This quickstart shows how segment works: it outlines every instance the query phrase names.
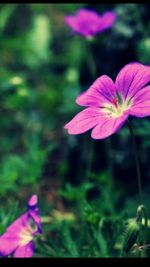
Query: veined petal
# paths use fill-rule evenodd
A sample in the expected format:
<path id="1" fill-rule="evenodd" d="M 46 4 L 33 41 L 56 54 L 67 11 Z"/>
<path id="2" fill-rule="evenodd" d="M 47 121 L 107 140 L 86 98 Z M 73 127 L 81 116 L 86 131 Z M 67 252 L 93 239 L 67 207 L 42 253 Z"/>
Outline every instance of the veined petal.
<path id="1" fill-rule="evenodd" d="M 130 115 L 136 116 L 137 117 L 141 117 L 141 118 L 143 117 L 150 116 L 150 100 L 146 101 L 142 103 L 138 104 L 140 105 L 136 105 L 136 107 L 132 108 L 131 112 L 130 110 Z"/>
<path id="2" fill-rule="evenodd" d="M 145 87 L 139 91 L 138 92 L 133 98 L 133 100 L 132 98 L 133 103 L 130 109 L 130 115 L 136 116 L 137 117 L 141 117 L 150 116 L 150 86 L 146 86 L 148 87 Z"/>
<path id="3" fill-rule="evenodd" d="M 150 100 L 150 86 L 147 86 L 143 88 L 136 93 L 134 97 L 132 97 L 132 104 L 133 102 L 132 106 L 134 106 L 140 103 L 141 102 L 145 101 Z"/>
<path id="4" fill-rule="evenodd" d="M 123 67 L 117 76 L 115 83 L 118 88 L 118 94 L 119 92 L 124 96 L 125 100 L 127 97 L 132 97 L 143 87 L 150 81 L 150 66 L 147 66 L 137 62 L 128 64 L 124 67 Z"/>
<path id="5" fill-rule="evenodd" d="M 69 134 L 79 134 L 85 132 L 90 129 L 94 127 L 96 125 L 102 120 L 105 119 L 105 114 L 98 108 L 86 108 L 86 109 L 77 114 L 70 122 L 66 124 L 64 128 L 67 129 Z"/>
<path id="6" fill-rule="evenodd" d="M 31 258 L 33 256 L 34 250 L 34 245 L 33 241 L 32 241 L 27 244 L 28 245 L 18 247 L 15 252 L 14 254 L 14 258 Z"/>
<path id="7" fill-rule="evenodd" d="M 137 117 L 141 117 L 142 118 L 148 116 L 150 116 L 150 100 L 142 102 L 139 104 L 138 104 L 131 109 L 130 111 L 130 115 Z"/>
<path id="8" fill-rule="evenodd" d="M 83 93 L 79 96 L 76 99 L 76 103 L 81 106 L 85 106 L 98 107 L 102 106 L 105 103 L 111 103 L 111 99 L 114 98 L 114 97 L 116 93 L 116 88 L 114 83 L 111 78 L 106 75 L 103 75 L 97 79 L 96 80 L 87 91 Z"/>
<path id="9" fill-rule="evenodd" d="M 109 118 L 104 121 L 99 123 L 92 131 L 91 136 L 94 139 L 102 139 L 107 137 L 113 134 L 118 131 L 125 122 L 127 119 L 129 115 L 127 112 L 125 115 L 124 113 L 121 117 L 117 118 Z"/>

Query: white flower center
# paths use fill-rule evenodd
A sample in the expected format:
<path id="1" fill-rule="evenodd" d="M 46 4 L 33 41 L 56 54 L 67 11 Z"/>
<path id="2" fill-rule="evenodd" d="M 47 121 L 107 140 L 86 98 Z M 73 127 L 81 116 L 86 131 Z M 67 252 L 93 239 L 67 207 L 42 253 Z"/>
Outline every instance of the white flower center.
<path id="1" fill-rule="evenodd" d="M 112 104 L 109 104 L 107 103 L 103 105 L 102 109 L 109 117 L 116 118 L 120 117 L 122 114 L 130 108 L 132 104 L 130 99 L 123 100 L 119 94 L 118 93 L 116 97 L 112 99 Z"/>
<path id="2" fill-rule="evenodd" d="M 31 227 L 27 227 L 29 228 L 25 228 L 21 231 L 20 236 L 20 245 L 23 246 L 27 244 L 32 240 L 33 240 L 33 234 L 32 236 L 33 230 Z"/>

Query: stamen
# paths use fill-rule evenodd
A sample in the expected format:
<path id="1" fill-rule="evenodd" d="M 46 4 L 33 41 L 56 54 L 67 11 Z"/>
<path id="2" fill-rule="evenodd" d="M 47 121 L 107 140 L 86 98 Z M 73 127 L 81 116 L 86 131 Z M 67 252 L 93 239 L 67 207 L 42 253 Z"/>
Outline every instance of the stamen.
<path id="1" fill-rule="evenodd" d="M 111 100 L 111 104 L 105 103 L 107 104 L 102 104 L 104 105 L 100 107 L 107 116 L 112 118 L 116 118 L 120 117 L 123 113 L 129 109 L 132 104 L 130 99 L 124 99 L 117 91 L 116 96 L 114 96 Z"/>

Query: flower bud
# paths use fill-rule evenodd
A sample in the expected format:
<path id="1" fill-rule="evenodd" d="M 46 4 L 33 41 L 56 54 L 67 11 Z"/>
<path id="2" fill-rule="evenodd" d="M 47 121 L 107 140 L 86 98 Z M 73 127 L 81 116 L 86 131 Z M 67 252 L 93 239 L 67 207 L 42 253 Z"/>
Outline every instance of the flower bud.
<path id="1" fill-rule="evenodd" d="M 124 237 L 123 252 L 128 253 L 136 242 L 137 239 L 139 235 L 140 229 L 140 225 L 136 222 L 137 221 L 133 219 L 129 221 Z"/>

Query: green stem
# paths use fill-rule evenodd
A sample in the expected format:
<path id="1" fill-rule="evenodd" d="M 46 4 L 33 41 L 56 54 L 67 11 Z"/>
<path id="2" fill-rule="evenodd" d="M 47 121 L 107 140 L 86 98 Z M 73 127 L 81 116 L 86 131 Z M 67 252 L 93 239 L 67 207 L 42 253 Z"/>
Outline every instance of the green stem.
<path id="1" fill-rule="evenodd" d="M 86 55 L 85 55 L 87 60 L 87 64 L 88 64 L 92 79 L 95 80 L 97 75 L 97 73 L 95 61 L 92 49 L 91 44 L 92 41 L 88 40 L 85 40 L 86 51 Z"/>
<path id="2" fill-rule="evenodd" d="M 95 61 L 94 55 L 92 49 L 91 42 L 93 41 L 89 40 L 84 40 L 85 50 L 85 58 L 87 62 L 88 66 L 91 76 L 91 78 L 94 80 L 92 81 L 96 80 L 97 72 Z M 94 142 L 91 138 L 90 140 L 89 149 L 89 153 L 87 165 L 86 177 L 89 177 L 91 173 L 92 165 L 94 154 Z"/>
<path id="3" fill-rule="evenodd" d="M 88 160 L 86 170 L 87 168 L 86 173 L 86 177 L 88 177 L 89 178 L 91 174 L 92 165 L 93 161 L 94 153 L 94 142 L 91 138 L 89 145 L 89 147 Z"/>
<path id="4" fill-rule="evenodd" d="M 133 150 L 134 154 L 136 167 L 137 176 L 138 188 L 140 201 L 141 205 L 143 203 L 142 190 L 141 181 L 141 177 L 140 168 L 138 155 L 136 142 L 134 132 L 130 122 L 129 121 L 128 119 L 127 123 L 132 139 L 133 146 Z"/>
<path id="5" fill-rule="evenodd" d="M 86 54 L 85 54 L 88 66 L 91 74 L 91 78 L 94 80 L 92 81 L 96 80 L 97 76 L 97 69 L 96 67 L 95 60 L 92 48 L 92 42 L 95 40 L 84 40 L 85 44 L 85 50 Z M 106 139 L 108 140 L 105 140 L 106 158 L 107 162 L 107 166 L 109 174 L 109 177 L 113 178 L 113 170 L 112 161 L 110 157 L 111 146 L 111 142 L 110 139 Z M 87 172 L 86 176 L 89 176 L 91 171 L 92 163 L 94 155 L 94 144 L 93 140 L 89 141 L 91 142 L 89 150 L 90 151 L 89 156 L 89 158 L 87 166 Z M 88 58 L 87 56 L 88 54 Z"/>
<path id="6" fill-rule="evenodd" d="M 105 141 L 105 146 L 106 156 L 107 166 L 108 172 L 110 179 L 111 183 L 113 180 L 113 164 L 111 155 L 112 149 L 111 144 L 111 140 L 110 138 L 106 138 Z"/>

